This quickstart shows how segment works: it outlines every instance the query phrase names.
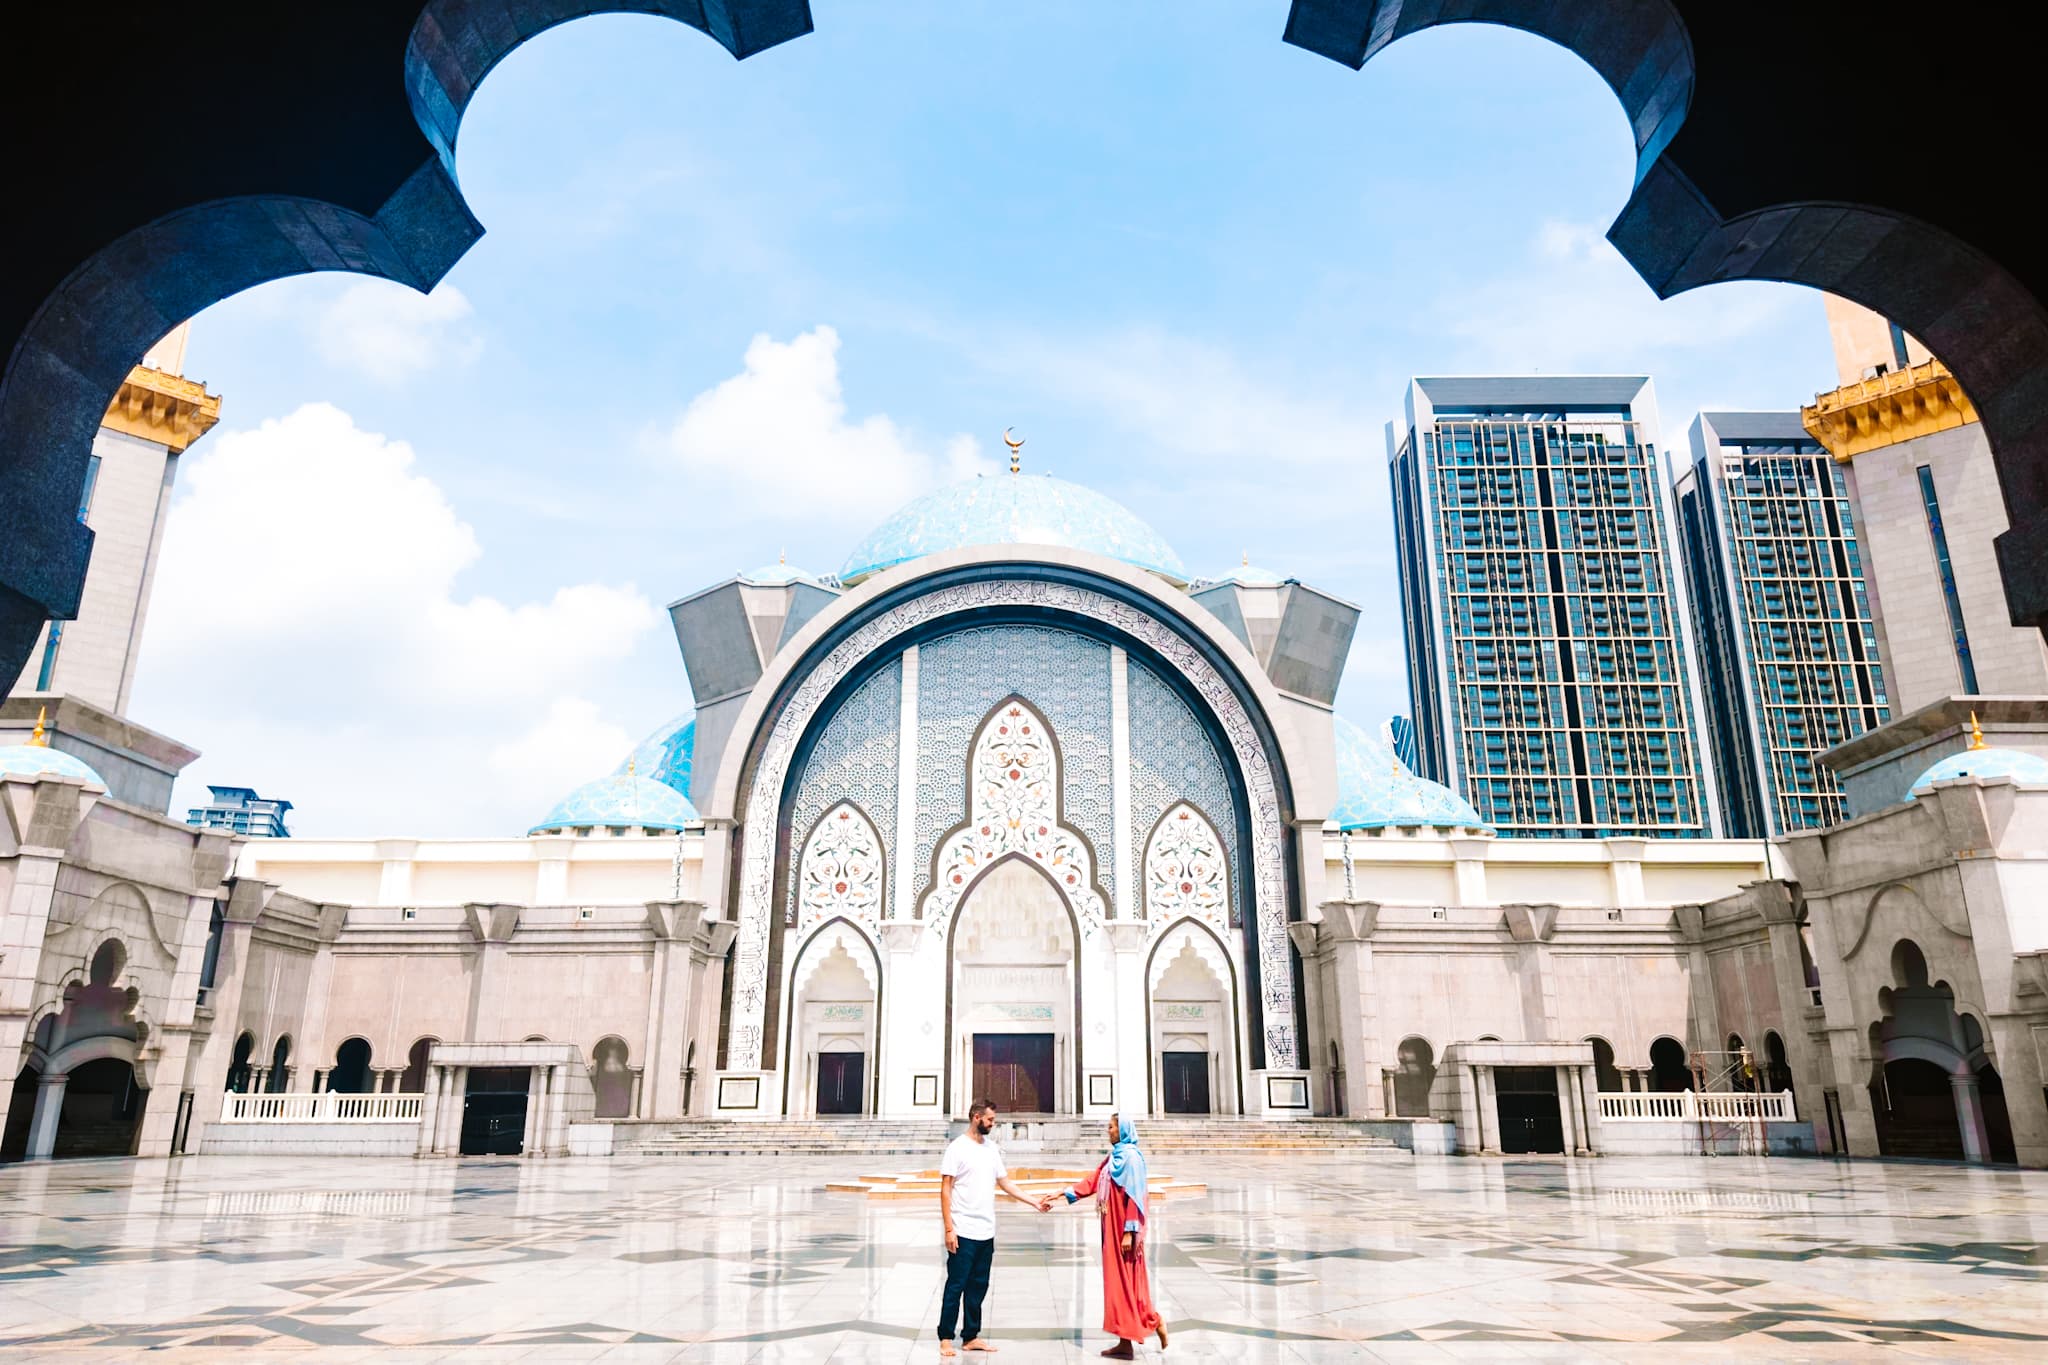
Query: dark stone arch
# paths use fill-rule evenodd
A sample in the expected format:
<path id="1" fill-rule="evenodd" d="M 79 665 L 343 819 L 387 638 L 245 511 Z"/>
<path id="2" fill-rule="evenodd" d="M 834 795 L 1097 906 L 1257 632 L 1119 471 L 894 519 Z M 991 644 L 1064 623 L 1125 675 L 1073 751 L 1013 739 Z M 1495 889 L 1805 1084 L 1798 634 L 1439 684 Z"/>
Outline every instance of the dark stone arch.
<path id="1" fill-rule="evenodd" d="M 1466 0 L 1292 0 L 1285 40 L 1356 68 L 1402 36 L 1450 23 L 1479 22 L 1511 27 L 1557 43 L 1583 58 L 1614 92 L 1630 122 L 1638 156 L 1633 191 L 1606 235 L 1660 298 L 1727 279 L 1769 280 L 1813 286 L 1873 309 L 1917 337 L 1951 369 L 1983 418 L 2012 527 L 1996 541 L 2012 621 L 2048 631 L 2048 308 L 2048 256 L 2030 236 L 2030 220 L 2001 208 L 2010 169 L 2007 132 L 2033 122 L 2018 93 L 2034 86 L 2021 43 L 1988 11 L 1982 28 L 1958 39 L 1985 63 L 1947 83 L 1913 60 L 1893 24 L 1881 16 L 1847 17 L 1831 6 L 1742 6 L 1707 0 Z M 1912 99 L 1936 117 L 1885 120 L 1845 132 L 1846 117 L 1873 100 L 1872 74 L 1910 69 Z M 1904 167 L 1942 165 L 1939 176 L 1905 174 Z"/>
<path id="2" fill-rule="evenodd" d="M 631 11 L 695 26 L 739 59 L 811 31 L 809 0 L 364 0 L 357 4 L 142 8 L 89 2 L 23 7 L 5 20 L 13 50 L 38 53 L 39 75 L 0 90 L 0 123 L 35 133 L 14 142 L 10 171 L 16 202 L 40 207 L 11 217 L 9 264 L 0 286 L 0 544 L 0 674 L 12 684 L 46 619 L 75 616 L 93 536 L 75 515 L 94 433 L 122 380 L 154 341 L 207 306 L 260 283 L 314 271 L 352 271 L 429 290 L 482 234 L 453 176 L 453 151 L 463 111 L 486 73 L 524 41 L 563 22 L 595 14 Z M 169 72 L 178 72 L 179 127 L 199 156 L 141 144 Z M 53 85 L 92 90 L 95 97 L 44 108 Z"/>

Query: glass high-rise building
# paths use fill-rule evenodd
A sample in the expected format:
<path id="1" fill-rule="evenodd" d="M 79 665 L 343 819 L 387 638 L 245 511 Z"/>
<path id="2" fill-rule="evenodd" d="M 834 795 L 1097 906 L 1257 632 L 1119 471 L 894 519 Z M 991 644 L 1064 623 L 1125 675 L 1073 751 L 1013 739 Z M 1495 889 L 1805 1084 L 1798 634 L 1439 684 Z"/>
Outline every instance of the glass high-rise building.
<path id="1" fill-rule="evenodd" d="M 1717 800 L 1699 739 L 1701 707 L 1691 658 L 1688 616 L 1673 543 L 1652 387 L 1643 376 L 1417 378 L 1407 390 L 1405 430 L 1390 423 L 1388 434 L 1396 537 L 1419 772 L 1460 791 L 1502 835 L 1569 837 L 1642 836 L 1710 837 L 1718 833 Z"/>
<path id="2" fill-rule="evenodd" d="M 1726 831 L 1737 837 L 1763 837 L 1838 824 L 1847 814 L 1841 792 L 1818 754 L 1890 719 L 1889 699 L 1845 469 L 1804 428 L 1800 412 L 1702 412 L 1688 433 L 1693 463 L 1675 483 L 1677 516 L 1703 670 L 1713 760 Z"/>

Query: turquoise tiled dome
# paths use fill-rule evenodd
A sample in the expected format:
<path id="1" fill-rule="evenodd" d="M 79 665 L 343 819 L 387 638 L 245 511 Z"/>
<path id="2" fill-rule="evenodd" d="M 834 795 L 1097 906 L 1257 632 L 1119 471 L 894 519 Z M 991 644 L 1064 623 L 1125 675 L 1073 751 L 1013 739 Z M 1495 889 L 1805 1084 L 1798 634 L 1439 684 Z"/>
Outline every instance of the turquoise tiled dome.
<path id="1" fill-rule="evenodd" d="M 71 754 L 43 745 L 16 744 L 0 747 L 0 775 L 53 776 L 77 779 L 105 789 L 106 783 L 91 767 Z"/>
<path id="2" fill-rule="evenodd" d="M 934 553 L 967 546 L 1013 544 L 1055 545 L 1083 550 L 1119 560 L 1183 583 L 1188 578 L 1181 559 L 1159 534 L 1120 504 L 1093 490 L 1048 475 L 1007 473 L 976 477 L 911 501 L 870 533 L 850 555 L 840 573 L 841 580 L 850 583 L 875 572 Z"/>
<path id="3" fill-rule="evenodd" d="M 1927 769 L 1911 786 L 1916 791 L 1936 783 L 1966 777 L 1990 778 L 2009 777 L 2020 783 L 2048 785 L 2048 758 L 2026 752 L 2001 748 L 1968 749 L 1948 756 Z"/>
<path id="4" fill-rule="evenodd" d="M 615 774 L 626 774 L 629 770 L 666 786 L 688 799 L 690 791 L 695 733 L 694 712 L 686 712 L 668 722 L 643 740 L 615 770 Z"/>
<path id="5" fill-rule="evenodd" d="M 1447 787 L 1420 777 L 1404 766 L 1388 744 L 1341 716 L 1333 716 L 1338 803 L 1328 820 L 1342 830 L 1428 826 L 1487 828 L 1471 805 Z"/>
<path id="6" fill-rule="evenodd" d="M 754 584 L 767 585 L 781 585 L 793 582 L 806 582 L 815 583 L 819 581 L 817 575 L 782 561 L 761 567 L 740 575 L 743 581 Z"/>
<path id="7" fill-rule="evenodd" d="M 528 832 L 591 827 L 679 830 L 698 821 L 698 814 L 686 797 L 663 783 L 633 774 L 617 773 L 578 786 Z"/>
<path id="8" fill-rule="evenodd" d="M 1281 575 L 1262 567 L 1251 564 L 1247 561 L 1223 574 L 1202 579 L 1190 584 L 1190 592 L 1227 584 L 1235 584 L 1252 587 L 1274 587 L 1290 581 Z"/>

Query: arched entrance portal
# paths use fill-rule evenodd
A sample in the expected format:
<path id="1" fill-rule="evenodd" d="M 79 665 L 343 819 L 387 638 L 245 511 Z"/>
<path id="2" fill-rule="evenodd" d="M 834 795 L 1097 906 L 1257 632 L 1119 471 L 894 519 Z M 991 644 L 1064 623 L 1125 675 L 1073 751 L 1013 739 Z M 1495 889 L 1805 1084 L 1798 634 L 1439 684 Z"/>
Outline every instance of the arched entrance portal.
<path id="1" fill-rule="evenodd" d="M 1208 930 L 1186 921 L 1169 930 L 1154 948 L 1149 976 L 1153 1112 L 1172 1114 L 1238 1113 L 1236 1011 L 1233 970 L 1221 944 Z"/>
<path id="2" fill-rule="evenodd" d="M 39 1020 L 28 1065 L 17 1075 L 7 1134 L 0 1136 L 0 1160 L 130 1155 L 135 1149 L 149 1092 L 134 1066 L 148 1027 L 136 1017 L 137 989 L 120 984 L 128 960 L 124 945 L 110 938 L 98 947 L 83 975 L 65 988 L 63 1009 Z M 25 1128 L 17 1116 L 28 1114 Z"/>
<path id="3" fill-rule="evenodd" d="M 850 923 L 840 919 L 824 925 L 800 948 L 793 995 L 788 1112 L 795 1115 L 850 1116 L 873 1113 L 877 1091 L 878 969 L 872 947 Z"/>
<path id="4" fill-rule="evenodd" d="M 1050 876 L 1029 859 L 1014 855 L 1000 860 L 973 884 L 956 912 L 950 933 L 949 988 L 951 1111 L 964 1114 L 973 1099 L 988 1098 L 1003 1113 L 1067 1113 L 1076 1109 L 1077 1077 L 1074 1050 L 1079 1014 L 1076 920 Z"/>

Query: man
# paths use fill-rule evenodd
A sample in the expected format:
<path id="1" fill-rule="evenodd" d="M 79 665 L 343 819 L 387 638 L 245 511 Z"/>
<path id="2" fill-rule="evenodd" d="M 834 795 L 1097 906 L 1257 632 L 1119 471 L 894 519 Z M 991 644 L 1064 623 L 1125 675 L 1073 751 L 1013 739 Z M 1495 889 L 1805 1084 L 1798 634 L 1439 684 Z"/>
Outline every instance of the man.
<path id="1" fill-rule="evenodd" d="M 979 1099 L 970 1107 L 967 1130 L 948 1145 L 941 1164 L 940 1203 L 947 1259 L 947 1275 L 938 1328 L 941 1357 L 955 1357 L 954 1330 L 964 1296 L 963 1351 L 991 1352 L 997 1349 L 981 1336 L 981 1317 L 994 1251 L 996 1189 L 1044 1213 L 1047 1205 L 1022 1194 L 1010 1180 L 1000 1148 L 987 1138 L 997 1119 L 992 1103 Z"/>

